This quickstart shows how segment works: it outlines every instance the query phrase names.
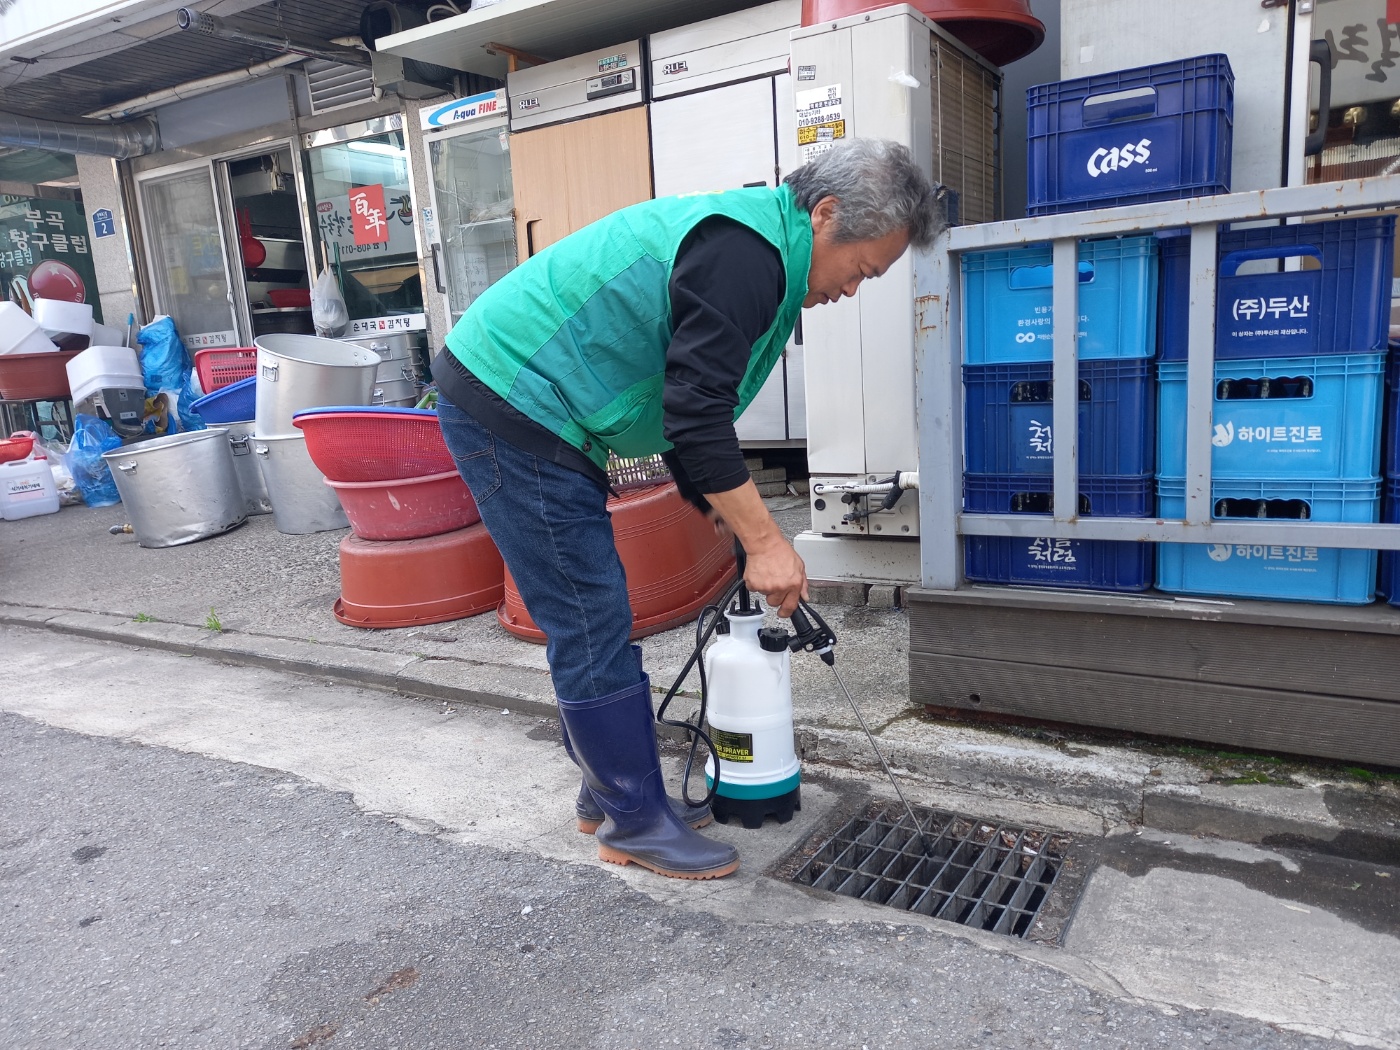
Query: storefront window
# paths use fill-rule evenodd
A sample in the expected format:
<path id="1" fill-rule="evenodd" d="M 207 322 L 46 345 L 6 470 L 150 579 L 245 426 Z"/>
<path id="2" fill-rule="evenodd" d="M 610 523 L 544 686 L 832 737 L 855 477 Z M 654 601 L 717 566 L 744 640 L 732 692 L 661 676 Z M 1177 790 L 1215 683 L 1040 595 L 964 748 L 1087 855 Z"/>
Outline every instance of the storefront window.
<path id="1" fill-rule="evenodd" d="M 309 151 L 310 180 L 321 264 L 331 267 L 348 308 L 350 323 L 346 336 L 422 330 L 425 325 L 420 265 L 414 231 L 414 217 L 409 186 L 408 156 L 402 132 L 397 130 L 315 147 Z"/>

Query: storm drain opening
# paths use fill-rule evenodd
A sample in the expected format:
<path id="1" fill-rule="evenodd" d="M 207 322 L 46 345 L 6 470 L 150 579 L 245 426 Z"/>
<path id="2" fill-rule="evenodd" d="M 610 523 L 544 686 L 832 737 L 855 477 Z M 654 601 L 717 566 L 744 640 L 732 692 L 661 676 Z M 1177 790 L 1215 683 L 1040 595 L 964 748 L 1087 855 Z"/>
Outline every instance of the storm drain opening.
<path id="1" fill-rule="evenodd" d="M 1063 868 L 1072 838 L 1066 833 L 1019 827 L 1004 822 L 916 807 L 918 831 L 901 806 L 878 804 L 845 823 L 832 836 L 818 842 L 790 879 L 795 882 L 841 895 L 992 932 L 1023 938 L 1031 933 Z M 925 853 L 917 832 L 921 829 L 930 852 Z"/>

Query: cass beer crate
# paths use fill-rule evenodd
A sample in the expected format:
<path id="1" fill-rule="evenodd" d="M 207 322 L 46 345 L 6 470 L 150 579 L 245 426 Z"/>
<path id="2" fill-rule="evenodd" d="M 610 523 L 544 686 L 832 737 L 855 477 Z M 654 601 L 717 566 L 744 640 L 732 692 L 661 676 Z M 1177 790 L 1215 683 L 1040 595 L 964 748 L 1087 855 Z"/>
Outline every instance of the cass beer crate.
<path id="1" fill-rule="evenodd" d="M 1033 216 L 1229 192 L 1230 187 L 1234 77 L 1224 54 L 1212 54 L 1032 87 L 1027 92 L 1028 124 L 1028 215 Z"/>

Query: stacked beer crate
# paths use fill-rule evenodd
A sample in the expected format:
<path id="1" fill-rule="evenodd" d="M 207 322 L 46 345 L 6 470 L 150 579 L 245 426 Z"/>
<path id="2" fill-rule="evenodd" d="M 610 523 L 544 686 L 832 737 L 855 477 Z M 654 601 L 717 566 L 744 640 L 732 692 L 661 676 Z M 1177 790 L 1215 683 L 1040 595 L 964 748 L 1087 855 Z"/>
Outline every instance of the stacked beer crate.
<path id="1" fill-rule="evenodd" d="M 1040 215 L 1225 192 L 1229 189 L 1233 77 L 1224 55 L 1213 55 L 1034 87 L 1028 91 L 1030 215 Z M 1052 514 L 1053 417 L 1051 246 L 1040 243 L 1016 249 L 963 254 L 965 437 L 964 508 L 971 513 Z M 1078 248 L 1078 379 L 1078 515 L 1137 518 L 1154 517 L 1155 389 L 1160 239 L 1151 234 L 1081 241 Z M 1079 589 L 1141 592 L 1153 584 L 1153 545 L 1132 542 L 966 537 L 965 574 L 971 581 Z"/>
<path id="2" fill-rule="evenodd" d="M 1211 415 L 1212 519 L 1257 518 L 1347 522 L 1378 522 L 1381 503 L 1380 464 L 1383 374 L 1385 370 L 1394 233 L 1394 216 L 1384 216 L 1221 231 L 1218 239 L 1216 340 Z M 1374 600 L 1377 552 L 1266 544 L 1162 544 L 1158 553 L 1158 588 L 1167 592 L 1362 605 Z M 1159 381 L 1158 500 L 1163 517 L 1181 517 L 1185 510 L 1186 374 L 1189 240 L 1184 236 L 1163 239 L 1163 311 Z"/>

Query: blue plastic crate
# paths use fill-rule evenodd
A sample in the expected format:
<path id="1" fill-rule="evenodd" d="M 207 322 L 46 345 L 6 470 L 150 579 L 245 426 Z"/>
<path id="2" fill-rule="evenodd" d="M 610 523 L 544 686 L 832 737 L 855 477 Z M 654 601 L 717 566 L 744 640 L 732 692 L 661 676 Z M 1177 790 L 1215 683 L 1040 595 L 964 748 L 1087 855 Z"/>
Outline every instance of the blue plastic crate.
<path id="1" fill-rule="evenodd" d="M 1031 87 L 1027 92 L 1028 134 L 1028 215 L 1040 215 L 1229 192 L 1231 175 L 1233 95 L 1234 77 L 1226 55 L 1213 54 Z"/>
<path id="2" fill-rule="evenodd" d="M 964 363 L 972 365 L 1050 361 L 1053 355 L 1052 248 L 1044 243 L 1003 250 L 963 253 L 961 260 L 964 312 Z M 1158 274 L 1158 237 L 1138 236 L 1080 242 L 1078 251 L 1079 297 L 1078 349 L 1081 360 L 1151 357 L 1155 354 Z"/>
<path id="3" fill-rule="evenodd" d="M 1383 352 L 1345 355 L 1231 360 L 1216 363 L 1212 415 L 1212 476 L 1222 478 L 1322 480 L 1375 477 L 1379 472 Z M 1185 476 L 1186 363 L 1173 361 L 1159 363 L 1159 423 L 1157 454 L 1160 475 L 1171 477 Z"/>
<path id="4" fill-rule="evenodd" d="M 1385 375 L 1384 407 L 1382 417 L 1382 447 L 1384 451 L 1384 475 L 1389 478 L 1400 477 L 1400 345 L 1391 345 Z"/>
<path id="5" fill-rule="evenodd" d="M 965 538 L 965 575 L 969 581 L 1045 587 L 1135 592 L 1147 589 L 1152 583 L 1152 544 L 1124 541 L 1093 541 L 969 536 Z M 968 474 L 964 476 L 964 507 L 968 513 L 1024 513 L 1048 515 L 1053 511 L 1052 480 L 1048 475 L 1017 476 Z M 1140 518 L 1153 514 L 1153 477 L 1080 478 L 1080 515 Z"/>
<path id="6" fill-rule="evenodd" d="M 1378 557 L 1375 551 L 1241 544 L 1162 544 L 1157 545 L 1157 588 L 1173 593 L 1342 604 L 1365 604 L 1373 601 Z M 1380 479 L 1306 482 L 1282 482 L 1239 479 L 1212 483 L 1213 519 L 1270 517 L 1332 522 L 1377 522 L 1380 508 Z M 1185 480 L 1158 478 L 1158 514 L 1163 518 L 1183 518 L 1185 511 Z"/>
<path id="7" fill-rule="evenodd" d="M 1387 600 L 1389 604 L 1400 606 L 1400 552 L 1382 550 L 1379 554 L 1380 575 L 1377 590 L 1378 596 Z M 1400 478 L 1388 477 L 1385 482 L 1381 521 L 1388 523 L 1400 523 Z"/>
<path id="8" fill-rule="evenodd" d="M 1215 357 L 1221 359 L 1357 353 L 1382 350 L 1387 346 L 1394 247 L 1395 216 L 1380 216 L 1220 232 L 1218 243 L 1217 320 Z M 1185 360 L 1188 349 L 1189 236 L 1161 237 L 1162 294 L 1160 343 L 1162 360 Z M 1303 269 L 1258 273 L 1238 273 L 1247 264 L 1301 258 Z"/>
<path id="9" fill-rule="evenodd" d="M 966 471 L 979 474 L 1050 474 L 1053 469 L 1053 434 L 1052 365 L 1048 363 L 964 366 Z M 1156 404 L 1153 388 L 1154 361 L 1144 358 L 1080 362 L 1078 373 L 1078 423 L 1079 469 L 1081 475 L 1139 475 L 1152 473 Z"/>
<path id="10" fill-rule="evenodd" d="M 256 375 L 226 386 L 193 402 L 190 407 L 208 424 L 213 425 L 253 420 L 255 416 L 255 393 Z"/>

